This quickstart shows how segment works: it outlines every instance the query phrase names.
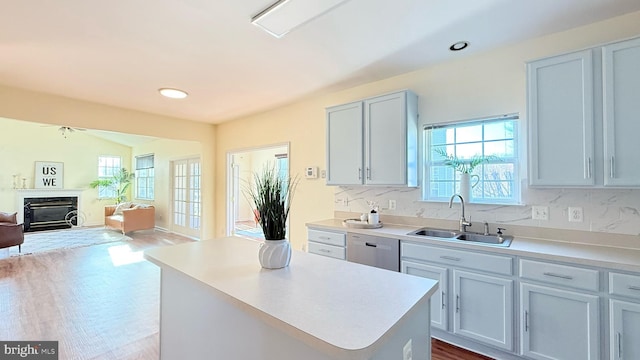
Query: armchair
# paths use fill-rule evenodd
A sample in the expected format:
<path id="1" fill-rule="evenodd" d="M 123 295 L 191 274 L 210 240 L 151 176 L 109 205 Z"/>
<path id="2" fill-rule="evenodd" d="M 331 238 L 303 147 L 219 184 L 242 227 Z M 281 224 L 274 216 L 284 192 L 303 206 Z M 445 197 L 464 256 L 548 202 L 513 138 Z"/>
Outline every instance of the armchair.
<path id="1" fill-rule="evenodd" d="M 10 214 L 8 213 L 0 212 L 0 248 L 4 248 L 18 245 L 19 249 L 19 252 L 21 252 L 21 246 L 24 242 L 24 236 L 23 225 L 17 223 L 17 213 Z"/>

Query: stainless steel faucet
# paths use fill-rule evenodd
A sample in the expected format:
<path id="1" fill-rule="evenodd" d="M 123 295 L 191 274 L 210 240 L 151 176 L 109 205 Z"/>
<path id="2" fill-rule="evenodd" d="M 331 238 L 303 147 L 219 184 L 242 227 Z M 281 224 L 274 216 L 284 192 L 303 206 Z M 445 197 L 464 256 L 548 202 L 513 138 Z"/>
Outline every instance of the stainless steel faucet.
<path id="1" fill-rule="evenodd" d="M 453 201 L 456 196 L 460 199 L 461 207 L 461 217 L 459 223 L 459 231 L 462 232 L 466 232 L 466 227 L 472 225 L 470 222 L 465 219 L 465 205 L 464 200 L 462 196 L 458 194 L 455 194 L 451 196 L 449 203 L 449 208 L 452 208 Z"/>

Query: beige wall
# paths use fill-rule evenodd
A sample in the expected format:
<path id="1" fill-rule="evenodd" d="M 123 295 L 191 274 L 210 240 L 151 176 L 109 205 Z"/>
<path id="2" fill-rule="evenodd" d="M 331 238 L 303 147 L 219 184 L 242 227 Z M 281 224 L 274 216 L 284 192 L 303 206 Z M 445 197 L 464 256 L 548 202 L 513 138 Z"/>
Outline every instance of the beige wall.
<path id="1" fill-rule="evenodd" d="M 80 131 L 73 132 L 64 138 L 58 130 L 58 126 L 43 126 L 39 124 L 0 118 L 0 169 L 0 211 L 10 212 L 18 211 L 16 193 L 13 189 L 13 174 L 19 175 L 19 179 L 26 178 L 27 188 L 34 189 L 34 179 L 35 161 L 41 161 L 62 162 L 64 171 L 63 184 L 65 189 L 71 189 L 82 190 L 80 208 L 86 217 L 85 226 L 104 224 L 104 204 L 111 204 L 114 200 L 97 200 L 97 189 L 91 189 L 88 184 L 97 178 L 98 173 L 98 157 L 102 155 L 120 156 L 124 167 L 131 170 L 131 148 L 95 137 Z M 22 186 L 21 179 L 18 187 Z"/>
<path id="2" fill-rule="evenodd" d="M 217 174 L 224 172 L 224 156 L 229 150 L 286 141 L 290 141 L 291 172 L 301 174 L 306 166 L 318 166 L 322 169 L 326 169 L 325 152 L 325 107 L 357 100 L 367 97 L 407 88 L 416 92 L 419 97 L 419 109 L 422 123 L 442 122 L 515 112 L 520 114 L 522 121 L 522 156 L 524 162 L 526 153 L 526 85 L 525 62 L 534 59 L 574 50 L 640 34 L 640 11 L 625 16 L 483 53 L 471 55 L 459 54 L 460 58 L 410 73 L 327 95 L 317 96 L 282 108 L 219 125 L 216 144 Z M 302 179 L 292 207 L 292 227 L 290 237 L 295 248 L 302 248 L 306 241 L 305 222 L 333 217 L 333 210 L 344 210 L 334 206 L 334 192 L 341 189 L 325 186 L 325 179 L 311 180 Z M 218 202 L 216 214 L 216 236 L 224 233 L 224 212 Z M 536 194 L 528 194 L 525 186 L 523 200 L 528 203 L 548 200 L 535 198 Z M 218 199 L 224 198 L 225 184 L 220 180 L 216 185 L 216 195 Z M 418 194 L 406 202 L 416 203 L 420 200 Z M 425 209 L 433 205 L 427 203 L 420 203 Z M 524 165 L 522 175 L 527 174 Z M 398 203 L 399 208 L 406 204 Z"/>
<path id="3" fill-rule="evenodd" d="M 215 177 L 214 169 L 215 135 L 216 130 L 214 125 L 146 113 L 52 95 L 3 86 L 0 86 L 0 117 L 34 122 L 104 130 L 178 140 L 195 141 L 201 144 L 201 153 L 203 177 L 202 197 L 208 200 L 203 203 L 202 235 L 204 238 L 213 236 L 214 226 L 214 213 L 215 195 L 214 191 Z M 180 102 L 176 102 L 174 106 L 179 106 Z M 169 101 L 162 98 L 160 101 Z"/>

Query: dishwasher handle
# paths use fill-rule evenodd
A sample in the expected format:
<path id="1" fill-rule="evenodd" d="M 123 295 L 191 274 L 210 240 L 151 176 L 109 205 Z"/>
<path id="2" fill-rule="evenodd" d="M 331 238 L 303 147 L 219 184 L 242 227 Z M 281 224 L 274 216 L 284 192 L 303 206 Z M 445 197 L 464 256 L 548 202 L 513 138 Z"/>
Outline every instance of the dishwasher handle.
<path id="1" fill-rule="evenodd" d="M 375 247 L 373 248 L 377 247 L 377 244 L 368 242 L 365 242 L 365 245 L 369 247 Z"/>

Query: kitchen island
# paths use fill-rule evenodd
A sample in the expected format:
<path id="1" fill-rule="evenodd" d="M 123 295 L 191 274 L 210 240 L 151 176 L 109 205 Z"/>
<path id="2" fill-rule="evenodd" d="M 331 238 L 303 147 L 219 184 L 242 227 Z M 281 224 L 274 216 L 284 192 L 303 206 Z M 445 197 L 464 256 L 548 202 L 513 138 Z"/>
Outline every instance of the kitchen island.
<path id="1" fill-rule="evenodd" d="M 276 359 L 280 360 L 297 359 L 313 360 L 340 359 L 403 359 L 403 354 L 411 350 L 413 360 L 430 359 L 430 296 L 438 289 L 436 281 L 296 251 L 292 255 L 291 265 L 285 269 L 267 270 L 261 268 L 257 258 L 259 242 L 234 237 L 228 237 L 148 250 L 144 257 L 161 268 L 160 325 L 160 359 Z"/>

